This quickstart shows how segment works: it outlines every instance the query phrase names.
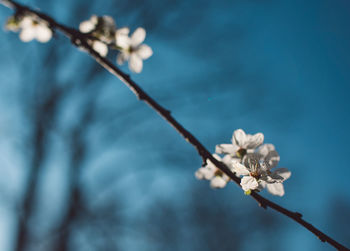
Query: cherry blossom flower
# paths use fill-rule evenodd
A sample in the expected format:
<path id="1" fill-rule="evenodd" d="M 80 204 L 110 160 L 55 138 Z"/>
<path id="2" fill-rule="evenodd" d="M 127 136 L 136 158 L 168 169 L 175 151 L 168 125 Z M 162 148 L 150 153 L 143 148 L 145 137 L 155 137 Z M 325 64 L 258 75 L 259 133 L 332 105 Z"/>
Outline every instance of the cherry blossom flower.
<path id="1" fill-rule="evenodd" d="M 279 160 L 279 156 L 275 149 L 273 145 L 269 144 L 261 146 L 256 153 L 250 153 L 245 155 L 241 164 L 239 161 L 233 161 L 233 170 L 237 175 L 242 176 L 241 183 L 242 188 L 247 195 L 253 190 L 259 191 L 265 188 L 273 195 L 284 196 L 284 188 L 282 183 L 291 176 L 291 172 L 285 168 L 277 168 L 273 171 L 270 170 L 277 166 Z"/>
<path id="2" fill-rule="evenodd" d="M 280 159 L 279 155 L 272 144 L 263 144 L 264 136 L 261 132 L 253 135 L 247 134 L 241 129 L 239 129 L 234 131 L 232 138 L 232 144 L 221 144 L 216 146 L 216 152 L 213 156 L 220 157 L 216 154 L 225 154 L 223 161 L 237 177 L 242 177 L 240 184 L 245 193 L 249 194 L 253 191 L 260 191 L 266 188 L 272 195 L 284 196 L 284 191 L 283 182 L 291 176 L 291 172 L 285 168 L 276 168 Z M 207 165 L 198 170 L 196 174 L 197 178 L 202 179 L 207 179 L 213 181 L 215 174 L 218 170 L 211 162 L 207 162 Z M 218 187 L 224 187 L 228 181 L 228 177 L 222 176 L 224 177 L 219 176 L 220 180 L 214 182 L 218 182 Z"/>
<path id="3" fill-rule="evenodd" d="M 117 49 L 124 49 L 124 47 L 128 46 L 124 44 L 126 43 L 125 42 L 130 38 L 128 38 L 130 30 L 128 27 L 125 27 L 117 29 L 115 33 L 115 37 L 116 45 L 121 44 L 121 46 Z M 118 43 L 118 39 L 122 41 L 120 41 Z"/>
<path id="4" fill-rule="evenodd" d="M 146 31 L 142 28 L 137 28 L 130 38 L 128 35 L 119 35 L 116 40 L 116 44 L 121 50 L 117 58 L 117 63 L 121 65 L 126 61 L 129 61 L 129 69 L 136 73 L 141 73 L 143 66 L 143 61 L 149 58 L 153 53 L 152 49 L 147 45 L 142 43 L 145 39 L 146 35 Z"/>
<path id="5" fill-rule="evenodd" d="M 259 186 L 260 184 L 260 190 L 266 188 L 268 192 L 274 195 L 282 196 L 285 194 L 284 187 L 282 183 L 284 181 L 290 177 L 291 176 L 291 172 L 286 168 L 277 168 L 272 174 L 271 176 L 275 176 L 279 177 L 279 179 L 278 181 L 274 182 L 261 180 Z M 281 176 L 282 178 L 281 180 L 280 178 Z"/>
<path id="6" fill-rule="evenodd" d="M 108 46 L 104 43 L 100 41 L 96 40 L 97 41 L 93 41 L 92 44 L 91 43 L 93 49 L 97 52 L 103 57 L 105 57 L 108 53 Z"/>
<path id="7" fill-rule="evenodd" d="M 7 29 L 15 32 L 20 31 L 19 38 L 24 42 L 29 42 L 35 39 L 42 43 L 48 42 L 51 38 L 53 33 L 49 26 L 47 22 L 35 16 L 29 15 L 22 16 L 16 15 L 9 18 L 6 24 Z"/>
<path id="8" fill-rule="evenodd" d="M 207 161 L 206 165 L 200 168 L 196 171 L 195 175 L 197 179 L 203 179 L 210 180 L 210 186 L 213 188 L 221 188 L 225 187 L 228 182 L 229 182 L 230 178 L 213 164 L 210 160 L 207 160 Z M 232 165 L 232 160 L 231 156 L 227 155 L 223 158 L 216 154 L 213 154 L 213 157 L 219 161 L 223 162 L 225 164 L 230 168 Z"/>
<path id="9" fill-rule="evenodd" d="M 103 42 L 108 44 L 114 41 L 115 32 L 116 30 L 116 26 L 115 22 L 113 18 L 109 16 L 103 16 L 99 17 L 95 15 L 92 15 L 90 19 L 85 21 L 81 22 L 79 26 L 79 30 L 83 33 L 87 33 L 90 34 Z"/>
<path id="10" fill-rule="evenodd" d="M 92 15 L 89 20 L 84 21 L 80 23 L 79 28 L 80 31 L 84 33 L 89 33 L 96 29 L 96 28 L 98 21 L 98 17 L 96 15 Z"/>
<path id="11" fill-rule="evenodd" d="M 255 149 L 262 144 L 264 140 L 264 136 L 262 133 L 258 133 L 253 135 L 247 134 L 241 129 L 239 129 L 234 131 L 232 138 L 232 144 L 221 144 L 216 146 L 216 153 L 221 154 L 229 154 L 233 156 L 236 156 L 240 158 L 243 158 L 245 154 L 249 153 L 254 152 Z"/>
<path id="12" fill-rule="evenodd" d="M 83 33 L 92 34 L 90 35 L 96 38 L 88 41 L 92 48 L 97 52 L 104 58 L 108 53 L 108 44 L 114 41 L 115 32 L 116 30 L 116 26 L 114 21 L 112 17 L 108 16 L 104 16 L 100 17 L 93 15 L 90 19 L 85 21 L 81 22 L 79 26 L 79 30 Z"/>
<path id="13" fill-rule="evenodd" d="M 280 157 L 275 148 L 273 144 L 262 144 L 257 150 L 257 154 L 261 155 L 260 156 L 260 159 L 263 160 L 260 164 L 265 165 L 269 165 L 269 169 L 273 168 L 277 166 L 280 159 Z"/>

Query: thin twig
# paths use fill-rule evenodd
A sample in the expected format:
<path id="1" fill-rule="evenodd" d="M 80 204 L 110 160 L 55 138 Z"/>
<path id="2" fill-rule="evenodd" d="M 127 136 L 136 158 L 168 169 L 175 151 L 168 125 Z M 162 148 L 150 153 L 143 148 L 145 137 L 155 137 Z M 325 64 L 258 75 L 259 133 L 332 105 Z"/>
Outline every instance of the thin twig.
<path id="1" fill-rule="evenodd" d="M 150 96 L 126 74 L 104 57 L 102 57 L 92 48 L 88 42 L 89 36 L 73 28 L 61 24 L 55 21 L 54 19 L 47 15 L 11 0 L 0 0 L 2 4 L 17 11 L 31 13 L 48 22 L 50 27 L 60 31 L 67 37 L 69 38 L 74 45 L 81 49 L 83 49 L 101 65 L 112 74 L 121 80 L 137 97 L 148 105 L 154 110 L 165 120 L 189 143 L 195 148 L 205 164 L 208 159 L 218 168 L 232 179 L 233 182 L 240 186 L 240 178 L 236 177 L 225 164 L 215 159 L 212 155 L 202 144 L 202 143 L 180 124 L 171 114 L 171 112 L 163 107 Z M 297 212 L 293 212 L 267 199 L 253 191 L 250 196 L 256 200 L 260 206 L 265 209 L 270 208 L 292 219 L 318 237 L 322 242 L 326 242 L 338 250 L 350 250 L 306 221 L 302 219 L 302 214 Z"/>

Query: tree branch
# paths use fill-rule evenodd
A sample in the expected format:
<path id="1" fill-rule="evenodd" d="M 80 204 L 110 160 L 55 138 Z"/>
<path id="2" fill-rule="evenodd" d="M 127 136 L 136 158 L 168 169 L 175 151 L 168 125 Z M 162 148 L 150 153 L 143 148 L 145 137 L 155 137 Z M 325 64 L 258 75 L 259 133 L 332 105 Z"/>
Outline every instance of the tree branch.
<path id="1" fill-rule="evenodd" d="M 215 159 L 212 155 L 202 144 L 198 139 L 187 130 L 172 116 L 170 111 L 166 109 L 158 103 L 150 96 L 126 74 L 104 57 L 101 57 L 88 43 L 89 35 L 82 33 L 76 29 L 63 25 L 55 21 L 54 19 L 47 15 L 11 0 L 0 0 L 2 4 L 17 11 L 31 13 L 46 21 L 51 28 L 61 31 L 65 36 L 69 38 L 74 45 L 84 50 L 102 66 L 112 74 L 121 80 L 135 95 L 138 99 L 144 102 L 154 110 L 176 130 L 183 138 L 195 148 L 205 164 L 208 159 L 218 168 L 231 178 L 239 187 L 241 178 L 236 177 L 225 164 Z M 292 219 L 318 237 L 322 242 L 326 242 L 338 250 L 350 250 L 306 221 L 302 219 L 302 214 L 297 212 L 293 212 L 267 199 L 253 191 L 250 196 L 256 200 L 260 206 L 265 209 L 270 208 Z"/>

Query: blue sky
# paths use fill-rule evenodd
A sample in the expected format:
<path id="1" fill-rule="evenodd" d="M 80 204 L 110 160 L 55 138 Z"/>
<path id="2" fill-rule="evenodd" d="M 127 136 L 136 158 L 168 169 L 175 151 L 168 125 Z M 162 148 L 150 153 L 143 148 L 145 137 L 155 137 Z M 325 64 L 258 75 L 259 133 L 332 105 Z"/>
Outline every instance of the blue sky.
<path id="1" fill-rule="evenodd" d="M 249 133 L 264 132 L 266 142 L 275 144 L 281 158 L 281 166 L 289 168 L 292 172 L 292 178 L 285 183 L 286 195 L 282 198 L 265 195 L 289 209 L 303 213 L 305 218 L 338 240 L 350 245 L 348 241 L 333 229 L 329 218 L 336 199 L 340 198 L 350 204 L 348 181 L 350 174 L 348 164 L 350 133 L 349 102 L 350 32 L 348 28 L 350 5 L 349 1 L 274 1 L 194 1 L 190 3 L 178 0 L 174 6 L 156 6 L 155 1 L 150 0 L 148 8 L 142 8 L 136 5 L 129 9 L 111 9 L 112 1 L 92 1 L 85 16 L 81 17 L 74 11 L 77 4 L 85 5 L 83 1 L 24 1 L 29 5 L 40 8 L 61 22 L 78 26 L 80 18 L 87 19 L 92 13 L 113 15 L 121 26 L 130 25 L 132 29 L 142 25 L 148 32 L 146 42 L 154 49 L 154 55 L 144 63 L 144 70 L 141 74 L 132 76 L 150 95 L 172 111 L 175 117 L 212 151 L 218 143 L 229 142 L 234 129 L 243 128 Z M 103 76 L 95 80 L 106 87 L 96 99 L 99 107 L 111 109 L 117 116 L 106 127 L 113 126 L 114 134 L 100 135 L 102 125 L 97 125 L 91 129 L 88 138 L 96 144 L 84 178 L 93 185 L 99 172 L 107 176 L 117 171 L 113 168 L 120 163 L 125 163 L 120 172 L 126 175 L 114 190 L 130 192 L 130 196 L 124 199 L 133 214 L 140 211 L 159 197 L 172 198 L 176 206 L 183 203 L 181 194 L 200 186 L 204 194 L 210 191 L 207 185 L 194 179 L 193 173 L 201 164 L 196 152 L 168 125 L 145 105 L 137 101 L 125 87 L 106 72 Z M 41 60 L 50 47 L 33 42 L 26 44 L 20 42 L 14 33 L 1 32 L 0 85 L 0 148 L 2 152 L 0 173 L 2 188 L 5 194 L 9 190 L 15 194 L 20 190 L 22 180 L 25 175 L 25 157 L 18 146 L 26 132 L 19 94 L 23 84 L 23 79 L 46 70 Z M 312 235 L 287 219 L 277 216 L 287 228 L 278 233 L 285 250 L 333 250 Z M 63 82 L 69 80 L 78 81 L 74 74 L 84 70 L 84 62 L 91 60 L 74 48 L 70 48 L 67 40 L 60 38 L 51 42 L 65 54 L 68 62 L 58 64 L 59 71 L 52 77 Z M 58 142 L 57 153 L 49 158 L 40 192 L 43 197 L 52 195 L 52 191 L 61 191 L 65 178 L 62 168 L 65 162 L 64 151 Z M 11 232 L 13 217 L 9 204 L 3 203 L 0 212 L 0 250 L 11 250 Z M 242 203 L 246 206 L 256 207 L 255 202 L 244 196 L 236 186 L 229 186 L 228 191 L 217 196 L 228 199 L 233 194 L 237 200 L 231 204 Z M 75 120 L 75 111 L 72 107 L 80 107 L 76 99 L 60 116 L 63 128 Z M 99 136 L 103 139 L 117 137 L 109 150 L 103 150 Z M 10 12 L 4 8 L 0 9 L 0 20 L 4 23 Z M 56 192 L 57 203 L 64 206 L 64 192 Z M 55 208 L 50 208 L 47 218 L 54 218 Z M 348 225 L 350 219 L 344 219 L 334 224 Z M 145 190 L 149 197 L 144 198 Z"/>

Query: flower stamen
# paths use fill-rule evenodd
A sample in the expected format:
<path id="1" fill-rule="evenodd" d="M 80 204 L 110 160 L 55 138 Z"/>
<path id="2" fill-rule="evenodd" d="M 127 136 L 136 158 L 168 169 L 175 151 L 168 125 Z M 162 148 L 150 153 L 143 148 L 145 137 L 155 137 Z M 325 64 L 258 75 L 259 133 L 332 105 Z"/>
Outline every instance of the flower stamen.
<path id="1" fill-rule="evenodd" d="M 254 179 L 259 179 L 261 175 L 256 171 L 254 172 L 250 172 L 249 174 L 250 176 L 256 178 Z"/>

